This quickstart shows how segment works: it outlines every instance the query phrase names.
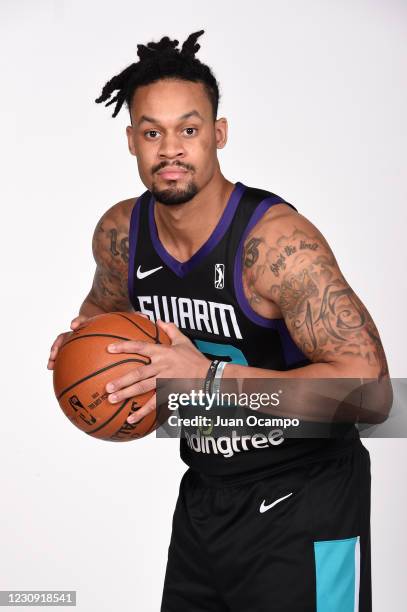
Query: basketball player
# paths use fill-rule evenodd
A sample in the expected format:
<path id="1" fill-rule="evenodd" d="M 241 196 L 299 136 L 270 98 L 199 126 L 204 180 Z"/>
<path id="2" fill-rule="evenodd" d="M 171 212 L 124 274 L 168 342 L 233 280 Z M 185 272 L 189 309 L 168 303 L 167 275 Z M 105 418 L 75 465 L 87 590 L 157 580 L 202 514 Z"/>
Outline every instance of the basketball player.
<path id="1" fill-rule="evenodd" d="M 106 388 L 113 403 L 155 388 L 157 377 L 206 379 L 211 366 L 216 377 L 257 378 L 352 378 L 385 379 L 388 375 L 387 362 L 377 330 L 368 311 L 344 278 L 325 238 L 294 206 L 272 192 L 229 181 L 221 173 L 217 153 L 227 142 L 227 120 L 217 117 L 219 89 L 212 71 L 195 57 L 202 31 L 191 34 L 181 47 L 167 37 L 138 47 L 139 60 L 108 81 L 96 102 L 116 103 L 113 118 L 126 102 L 131 123 L 126 129 L 130 153 L 136 157 L 140 177 L 147 190 L 139 197 L 118 202 L 106 211 L 96 226 L 92 249 L 97 265 L 92 287 L 70 327 L 74 330 L 98 313 L 136 310 L 158 322 L 171 338 L 171 347 L 128 341 L 116 343 L 109 351 L 146 354 L 152 362 L 110 382 Z M 249 442 L 226 453 L 218 446 L 181 438 L 181 456 L 189 467 L 182 479 L 174 516 L 161 612 L 312 612 L 371 611 L 370 526 L 370 458 L 354 425 L 342 439 L 287 439 L 281 444 Z M 251 117 L 254 138 L 266 138 L 264 121 Z M 65 334 L 60 334 L 52 346 L 48 366 L 51 370 Z M 128 421 L 135 423 L 154 407 L 154 397 Z"/>

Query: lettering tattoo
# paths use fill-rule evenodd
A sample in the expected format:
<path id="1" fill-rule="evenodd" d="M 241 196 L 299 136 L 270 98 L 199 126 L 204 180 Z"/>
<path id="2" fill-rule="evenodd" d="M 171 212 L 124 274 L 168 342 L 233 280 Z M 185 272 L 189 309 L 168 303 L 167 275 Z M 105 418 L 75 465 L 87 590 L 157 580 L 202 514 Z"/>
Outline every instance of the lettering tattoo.
<path id="1" fill-rule="evenodd" d="M 129 260 L 128 256 L 129 246 L 129 240 L 128 236 L 124 236 L 119 242 L 118 239 L 118 232 L 116 228 L 112 228 L 114 229 L 109 230 L 108 234 L 110 235 L 110 251 L 113 256 L 120 256 L 123 261 L 127 264 Z"/>
<path id="2" fill-rule="evenodd" d="M 277 276 L 279 276 L 281 270 L 285 270 L 286 269 L 286 265 L 285 260 L 286 262 L 286 258 L 281 252 L 278 257 L 270 266 L 271 271 Z"/>
<path id="3" fill-rule="evenodd" d="M 274 262 L 270 263 L 270 268 L 275 276 L 279 276 L 281 270 L 286 270 L 286 258 L 301 251 L 306 249 L 314 251 L 318 250 L 318 245 L 315 241 L 311 243 L 304 240 L 300 240 L 299 245 L 289 244 L 283 247 L 282 252 L 280 252 L 277 258 Z"/>

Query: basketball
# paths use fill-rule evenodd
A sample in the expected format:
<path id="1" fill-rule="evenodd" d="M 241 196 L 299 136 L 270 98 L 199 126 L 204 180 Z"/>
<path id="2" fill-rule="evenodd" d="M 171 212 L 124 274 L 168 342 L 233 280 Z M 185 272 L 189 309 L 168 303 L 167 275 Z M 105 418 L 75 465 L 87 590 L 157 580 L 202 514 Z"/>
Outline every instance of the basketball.
<path id="1" fill-rule="evenodd" d="M 121 312 L 113 312 L 92 317 L 80 328 L 69 333 L 59 349 L 54 368 L 53 381 L 55 395 L 64 413 L 74 425 L 89 435 L 100 439 L 119 442 L 133 440 L 145 436 L 155 430 L 160 424 L 155 410 L 144 417 L 138 422 L 131 424 L 127 422 L 129 414 L 139 409 L 153 396 L 154 390 L 125 400 L 116 404 L 109 402 L 106 384 L 114 379 L 126 374 L 137 366 L 150 363 L 149 357 L 133 353 L 109 353 L 107 347 L 110 343 L 127 340 L 137 340 L 154 343 L 171 344 L 167 335 L 147 318 L 135 313 Z"/>

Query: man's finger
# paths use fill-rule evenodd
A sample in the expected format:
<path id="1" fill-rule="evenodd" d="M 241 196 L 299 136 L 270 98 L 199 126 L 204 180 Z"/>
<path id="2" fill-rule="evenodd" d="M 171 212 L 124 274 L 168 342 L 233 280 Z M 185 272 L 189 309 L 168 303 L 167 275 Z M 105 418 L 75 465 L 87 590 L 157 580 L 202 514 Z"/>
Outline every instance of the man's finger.
<path id="1" fill-rule="evenodd" d="M 51 352 L 55 352 L 58 347 L 62 344 L 64 337 L 64 335 L 66 334 L 62 333 L 60 334 L 59 334 L 53 343 L 51 347 Z"/>
<path id="2" fill-rule="evenodd" d="M 174 323 L 170 322 L 168 323 L 161 320 L 157 320 L 157 325 L 167 334 L 170 339 L 172 344 L 175 344 L 186 340 L 186 336 L 181 331 Z"/>
<path id="3" fill-rule="evenodd" d="M 76 330 L 81 327 L 85 325 L 89 320 L 89 317 L 83 316 L 85 315 L 81 315 L 72 320 L 72 321 L 70 326 L 72 330 Z"/>
<path id="4" fill-rule="evenodd" d="M 145 314 L 139 311 L 135 311 L 135 313 L 145 318 L 149 319 L 148 315 Z"/>
<path id="5" fill-rule="evenodd" d="M 151 377 L 157 375 L 157 370 L 154 365 L 150 364 L 151 365 L 143 365 L 135 368 L 126 374 L 118 378 L 112 380 L 106 384 L 106 392 L 112 393 L 130 385 L 140 381 Z"/>
<path id="6" fill-rule="evenodd" d="M 133 413 L 127 418 L 127 422 L 131 423 L 135 423 L 139 421 L 147 415 L 152 412 L 156 409 L 156 394 L 154 394 L 152 398 L 149 399 L 143 407 L 138 410 L 134 413 Z"/>
<path id="7" fill-rule="evenodd" d="M 109 401 L 114 404 L 122 401 L 125 399 L 134 397 L 148 392 L 156 388 L 156 378 L 152 377 L 141 381 L 120 390 L 109 395 L 108 398 Z"/>
<path id="8" fill-rule="evenodd" d="M 135 341 L 130 340 L 126 341 L 123 341 L 110 344 L 107 346 L 107 350 L 112 353 L 135 353 L 150 357 L 156 354 L 158 349 L 159 350 L 163 348 L 161 345 L 156 345 L 151 343 L 140 341 Z"/>

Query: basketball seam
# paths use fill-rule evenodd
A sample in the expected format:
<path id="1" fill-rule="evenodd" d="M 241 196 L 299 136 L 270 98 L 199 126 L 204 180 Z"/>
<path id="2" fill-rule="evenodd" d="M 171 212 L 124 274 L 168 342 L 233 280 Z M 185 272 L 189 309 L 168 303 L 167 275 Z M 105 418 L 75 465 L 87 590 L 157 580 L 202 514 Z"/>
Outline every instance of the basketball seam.
<path id="1" fill-rule="evenodd" d="M 114 367 L 126 363 L 133 362 L 142 363 L 143 365 L 147 365 L 150 363 L 140 359 L 130 358 L 132 359 L 127 359 L 117 362 L 108 365 L 101 369 L 96 371 L 81 379 L 75 382 L 65 389 L 57 396 L 57 400 L 59 401 L 63 395 L 76 386 L 93 377 L 105 371 Z"/>
<path id="2" fill-rule="evenodd" d="M 126 340 L 131 340 L 130 338 L 118 336 L 119 335 L 107 334 L 98 333 L 95 333 L 91 334 L 86 334 L 73 338 L 68 339 L 60 348 L 60 350 L 73 341 L 83 339 L 81 338 L 96 337 L 106 337 L 118 339 L 128 341 Z"/>
<path id="3" fill-rule="evenodd" d="M 146 336 L 155 341 L 155 343 L 159 343 L 161 344 L 159 340 L 159 330 L 158 326 L 155 326 L 157 331 L 156 335 L 155 337 L 151 335 L 145 330 L 135 322 L 123 314 L 121 313 L 115 312 L 117 313 L 111 313 L 125 319 L 131 323 L 135 326 L 146 335 Z"/>

